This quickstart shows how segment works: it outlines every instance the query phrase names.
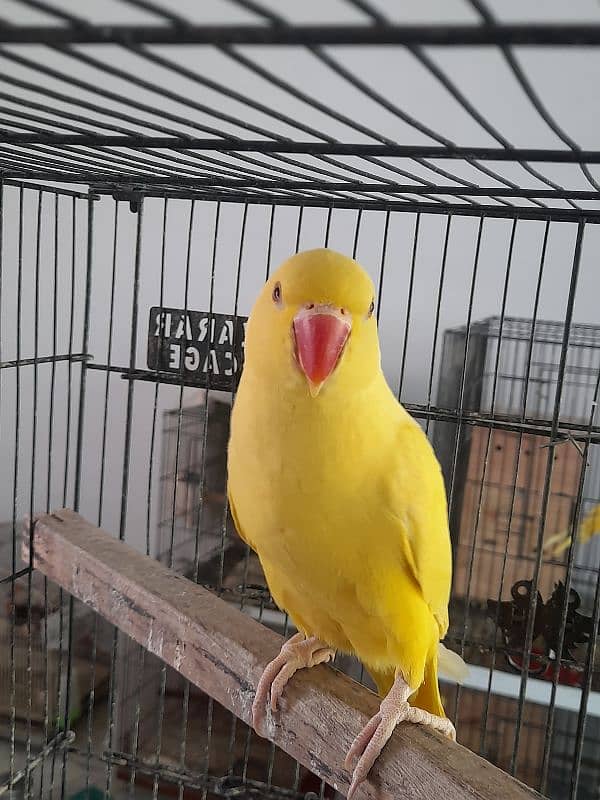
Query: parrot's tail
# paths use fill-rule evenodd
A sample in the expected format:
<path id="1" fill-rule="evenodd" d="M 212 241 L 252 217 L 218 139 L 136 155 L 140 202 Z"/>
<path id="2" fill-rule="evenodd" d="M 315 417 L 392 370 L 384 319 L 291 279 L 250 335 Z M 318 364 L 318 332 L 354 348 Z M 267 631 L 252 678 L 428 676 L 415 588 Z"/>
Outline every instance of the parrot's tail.
<path id="1" fill-rule="evenodd" d="M 425 675 L 423 683 L 409 699 L 410 704 L 441 717 L 446 717 L 439 691 L 437 672 L 437 658 L 433 658 L 425 665 Z M 370 668 L 369 671 L 377 686 L 379 697 L 385 697 L 393 685 L 395 676 L 394 670 L 380 671 Z"/>
<path id="2" fill-rule="evenodd" d="M 458 683 L 462 683 L 468 675 L 468 667 L 460 656 L 439 643 L 437 654 L 426 663 L 423 683 L 410 698 L 410 704 L 420 708 L 438 716 L 445 717 L 438 681 L 438 667 L 440 673 L 446 677 Z M 395 674 L 394 670 L 377 670 L 370 667 L 369 672 L 377 685 L 378 693 L 382 698 L 387 694 L 393 685 Z"/>
<path id="3" fill-rule="evenodd" d="M 458 683 L 465 682 L 469 672 L 467 665 L 459 655 L 447 648 L 440 641 L 437 654 L 426 663 L 423 683 L 411 697 L 409 701 L 411 705 L 421 708 L 431 713 L 442 717 L 446 717 L 439 689 L 438 672 L 448 678 Z"/>
<path id="4" fill-rule="evenodd" d="M 447 648 L 440 642 L 438 648 L 438 666 L 440 674 L 445 677 L 460 684 L 464 683 L 469 673 L 468 667 L 462 658 L 455 652 Z"/>
<path id="5" fill-rule="evenodd" d="M 368 671 L 376 685 L 378 694 L 382 698 L 386 696 L 394 683 L 395 675 L 394 669 L 384 670 L 378 670 L 369 666 Z"/>
<path id="6" fill-rule="evenodd" d="M 439 690 L 437 670 L 437 658 L 434 657 L 427 662 L 425 666 L 424 681 L 409 699 L 410 705 L 420 708 L 433 714 L 440 717 L 446 717 Z"/>

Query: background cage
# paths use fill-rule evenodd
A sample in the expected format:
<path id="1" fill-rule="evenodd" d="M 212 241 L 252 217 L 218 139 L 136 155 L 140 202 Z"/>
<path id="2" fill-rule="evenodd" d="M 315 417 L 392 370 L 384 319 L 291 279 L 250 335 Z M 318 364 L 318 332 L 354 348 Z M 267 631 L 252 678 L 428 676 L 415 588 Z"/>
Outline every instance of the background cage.
<path id="1" fill-rule="evenodd" d="M 529 419 L 529 430 L 455 425 L 435 428 L 434 443 L 444 469 L 448 492 L 454 492 L 451 525 L 454 548 L 454 625 L 476 624 L 467 618 L 479 605 L 479 621 L 487 621 L 491 586 L 498 601 L 503 592 L 494 590 L 499 575 L 504 589 L 534 577 L 540 527 L 549 532 L 569 531 L 598 504 L 598 450 L 591 446 L 585 455 L 576 440 L 565 438 L 554 451 L 551 477 L 545 476 L 547 436 L 535 430 L 551 423 L 552 410 L 557 400 L 557 384 L 565 325 L 539 320 L 493 318 L 473 323 L 469 331 L 463 326 L 445 332 L 437 405 L 445 409 L 458 406 L 467 335 L 469 339 L 470 356 L 465 373 L 464 409 L 477 415 L 501 414 L 509 420 Z M 600 355 L 600 326 L 572 324 L 565 354 L 560 401 L 561 415 L 569 424 L 586 428 L 594 402 Z M 592 537 L 588 543 L 576 542 L 574 554 L 569 563 L 570 584 L 588 607 L 592 607 L 597 576 L 593 566 L 600 561 L 600 538 Z M 558 557 L 546 552 L 535 580 L 542 597 L 549 598 L 558 582 L 563 581 L 568 554 L 567 549 Z M 480 629 L 473 637 L 480 644 L 483 633 Z"/>
<path id="2" fill-rule="evenodd" d="M 256 561 L 234 536 L 223 495 L 228 411 L 243 358 L 243 319 L 269 270 L 295 250 L 325 244 L 358 257 L 375 279 L 384 370 L 392 386 L 435 442 L 447 482 L 456 566 L 448 643 L 473 665 L 466 687 L 442 686 L 446 704 L 457 723 L 459 740 L 555 799 L 597 797 L 600 700 L 597 637 L 600 617 L 599 538 L 552 559 L 541 550 L 543 539 L 564 526 L 573 530 L 599 500 L 597 273 L 600 163 L 590 86 L 594 84 L 600 41 L 600 9 L 591 3 L 568 9 L 561 3 L 508 5 L 493 12 L 478 0 L 423 6 L 352 0 L 300 4 L 238 0 L 171 6 L 145 0 L 76 4 L 61 0 L 4 0 L 0 30 L 0 168 L 2 181 L 0 297 L 1 585 L 0 708 L 3 712 L 0 791 L 61 798 L 95 786 L 111 795 L 246 794 L 282 798 L 332 791 L 126 639 L 20 562 L 16 538 L 24 514 L 68 505 L 143 551 L 163 560 L 283 633 L 290 627 L 269 598 Z M 550 607 L 552 647 L 535 626 L 558 581 L 578 592 L 593 635 L 568 650 L 572 617 L 567 592 Z M 521 617 L 502 629 L 499 603 L 510 603 L 513 583 L 532 580 Z M 156 326 L 156 310 L 180 315 L 182 334 Z M 202 321 L 224 333 L 199 340 Z M 341 658 L 338 665 L 361 679 L 360 666 Z"/>

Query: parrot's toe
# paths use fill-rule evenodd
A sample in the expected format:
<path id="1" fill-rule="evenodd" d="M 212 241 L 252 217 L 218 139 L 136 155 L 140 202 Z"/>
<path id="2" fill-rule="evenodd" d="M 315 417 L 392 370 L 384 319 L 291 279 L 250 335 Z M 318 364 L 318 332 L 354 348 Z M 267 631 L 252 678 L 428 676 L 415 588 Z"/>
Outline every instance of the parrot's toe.
<path id="1" fill-rule="evenodd" d="M 260 735 L 260 728 L 266 716 L 267 705 L 270 705 L 272 712 L 277 710 L 278 702 L 288 681 L 299 669 L 311 667 L 332 660 L 335 655 L 335 651 L 316 637 L 305 638 L 301 632 L 293 636 L 283 645 L 279 655 L 268 664 L 261 677 L 257 689 L 252 708 L 253 727 Z"/>
<path id="2" fill-rule="evenodd" d="M 357 759 L 347 797 L 350 800 L 358 787 L 367 777 L 374 763 L 392 734 L 397 724 L 403 721 L 425 725 L 434 729 L 455 740 L 456 736 L 454 726 L 447 718 L 438 716 L 409 704 L 407 699 L 412 692 L 401 676 L 397 676 L 392 688 L 386 697 L 381 702 L 379 712 L 375 714 L 355 739 L 348 752 L 344 764 L 346 768 L 350 767 L 353 760 Z"/>
<path id="3" fill-rule="evenodd" d="M 368 723 L 354 740 L 346 756 L 344 763 L 345 768 L 350 768 L 353 760 L 364 752 L 366 746 L 379 726 L 381 719 L 381 714 L 377 713 Z"/>
<path id="4" fill-rule="evenodd" d="M 381 705 L 380 710 L 367 724 L 355 739 L 350 748 L 345 760 L 345 766 L 349 767 L 353 759 L 358 758 L 353 774 L 347 797 L 350 800 L 358 787 L 367 777 L 374 763 L 392 734 L 397 724 L 401 721 L 409 718 L 411 708 L 406 701 L 396 703 L 393 708 L 384 708 L 385 699 Z"/>

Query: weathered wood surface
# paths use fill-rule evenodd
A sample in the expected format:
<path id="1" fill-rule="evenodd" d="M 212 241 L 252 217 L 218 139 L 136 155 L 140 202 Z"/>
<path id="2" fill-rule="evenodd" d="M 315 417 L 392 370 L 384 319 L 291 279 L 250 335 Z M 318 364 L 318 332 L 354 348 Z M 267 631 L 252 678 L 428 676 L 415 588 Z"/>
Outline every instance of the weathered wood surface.
<path id="1" fill-rule="evenodd" d="M 282 638 L 196 584 L 184 578 L 119 541 L 69 509 L 36 518 L 33 535 L 33 566 L 93 609 L 167 663 L 249 725 L 254 692 L 265 665 L 280 651 Z M 362 799 L 404 798 L 408 800 L 532 800 L 541 796 L 466 749 L 415 725 L 399 725 L 358 796 Z M 286 688 L 277 719 L 271 719 L 270 737 L 277 745 L 341 792 L 347 791 L 350 776 L 341 764 L 352 740 L 378 708 L 378 698 L 362 686 L 324 665 L 298 673 Z M 24 559 L 29 560 L 30 530 L 26 527 L 23 538 Z"/>

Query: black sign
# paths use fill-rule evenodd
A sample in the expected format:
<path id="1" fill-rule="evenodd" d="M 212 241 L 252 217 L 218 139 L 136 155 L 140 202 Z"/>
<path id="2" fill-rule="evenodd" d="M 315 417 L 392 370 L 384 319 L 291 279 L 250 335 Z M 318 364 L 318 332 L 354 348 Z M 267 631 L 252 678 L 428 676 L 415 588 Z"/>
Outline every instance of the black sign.
<path id="1" fill-rule="evenodd" d="M 215 389 L 230 390 L 236 386 L 243 366 L 245 326 L 248 318 L 221 314 L 153 306 L 150 310 L 148 339 L 147 362 L 149 369 L 183 378 L 185 384 Z"/>

